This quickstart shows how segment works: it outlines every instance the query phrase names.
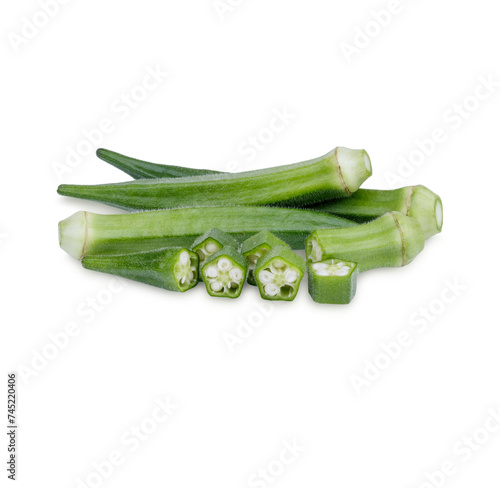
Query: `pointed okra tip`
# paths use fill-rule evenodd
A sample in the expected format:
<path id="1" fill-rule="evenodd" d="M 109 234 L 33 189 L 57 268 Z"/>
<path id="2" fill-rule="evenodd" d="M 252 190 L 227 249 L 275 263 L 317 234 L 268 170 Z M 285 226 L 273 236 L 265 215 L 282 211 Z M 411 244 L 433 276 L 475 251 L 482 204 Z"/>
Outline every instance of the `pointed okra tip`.
<path id="1" fill-rule="evenodd" d="M 58 230 L 59 242 L 60 247 L 67 253 L 75 259 L 80 260 L 84 257 L 85 251 L 87 232 L 87 212 L 83 211 L 79 211 L 71 216 L 59 222 Z"/>

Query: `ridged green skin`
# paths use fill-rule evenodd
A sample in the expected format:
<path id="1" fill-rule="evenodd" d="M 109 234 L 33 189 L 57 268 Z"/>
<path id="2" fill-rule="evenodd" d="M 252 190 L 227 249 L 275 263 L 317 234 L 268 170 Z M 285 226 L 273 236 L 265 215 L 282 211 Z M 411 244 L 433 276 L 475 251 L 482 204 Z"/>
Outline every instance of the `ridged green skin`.
<path id="1" fill-rule="evenodd" d="M 425 235 L 426 239 L 440 232 L 442 228 L 442 202 L 439 196 L 434 193 L 423 185 L 405 187 L 393 190 L 382 190 L 360 189 L 347 199 L 338 199 L 306 206 L 310 209 L 330 213 L 363 223 L 377 218 L 390 211 L 396 211 L 419 220 Z"/>
<path id="2" fill-rule="evenodd" d="M 307 266 L 308 278 L 308 291 L 313 300 L 318 303 L 331 304 L 349 304 L 356 294 L 358 270 L 356 263 L 350 263 L 353 267 L 349 275 L 343 276 L 319 276 L 311 266 L 316 263 L 308 262 Z"/>
<path id="3" fill-rule="evenodd" d="M 61 195 L 97 201 L 127 210 L 144 210 L 200 206 L 257 205 L 301 206 L 331 198 L 345 197 L 356 191 L 371 173 L 369 159 L 365 151 L 337 148 L 325 156 L 304 162 L 258 170 L 238 173 L 212 174 L 191 177 L 135 180 L 131 182 L 97 185 L 60 185 L 57 192 Z"/>
<path id="4" fill-rule="evenodd" d="M 208 174 L 216 174 L 221 172 L 202 169 L 195 169 L 179 166 L 155 164 L 126 156 L 106 149 L 99 148 L 96 153 L 99 158 L 119 169 L 136 179 L 165 178 L 171 178 L 197 176 Z"/>
<path id="5" fill-rule="evenodd" d="M 300 284 L 305 272 L 305 263 L 304 259 L 296 254 L 287 246 L 278 245 L 274 247 L 268 252 L 259 258 L 256 265 L 255 274 L 255 278 L 260 294 L 263 299 L 275 301 L 293 301 L 297 294 L 300 286 Z M 286 263 L 290 269 L 292 269 L 297 273 L 298 277 L 290 293 L 285 293 L 282 288 L 278 294 L 274 296 L 269 296 L 264 289 L 265 285 L 261 281 L 259 277 L 259 272 L 270 267 L 273 261 L 277 260 L 277 259 Z M 289 290 L 289 286 L 285 288 Z"/>
<path id="6" fill-rule="evenodd" d="M 192 249 L 195 252 L 199 255 L 200 265 L 200 269 L 205 263 L 206 258 L 216 252 L 225 246 L 229 246 L 238 249 L 239 247 L 239 242 L 230 235 L 218 229 L 211 229 L 193 242 Z M 217 251 L 210 253 L 203 252 L 203 248 L 205 248 L 208 243 L 215 243 L 218 247 Z M 200 273 L 199 281 L 202 281 L 202 277 Z"/>
<path id="7" fill-rule="evenodd" d="M 324 228 L 357 226 L 358 224 L 325 213 L 296 209 L 261 207 L 198 207 L 155 211 L 116 215 L 104 215 L 87 212 L 79 212 L 59 223 L 60 246 L 69 254 L 77 259 L 94 254 L 115 254 L 136 252 L 176 246 L 190 247 L 196 238 L 211 229 L 218 228 L 231 235 L 240 242 L 258 232 L 265 229 L 270 231 L 296 249 L 304 249 L 305 238 L 315 229 Z"/>
<path id="8" fill-rule="evenodd" d="M 248 268 L 248 264 L 246 258 L 234 248 L 230 246 L 224 246 L 223 248 L 214 254 L 208 257 L 204 265 L 201 269 L 201 274 L 206 286 L 207 292 L 210 296 L 216 297 L 235 298 L 239 297 L 243 288 L 247 276 Z M 210 265 L 218 261 L 222 257 L 229 259 L 233 265 L 239 267 L 243 275 L 240 286 L 230 292 L 223 290 L 216 292 L 210 288 L 210 281 L 206 276 L 207 269 Z"/>
<path id="9" fill-rule="evenodd" d="M 248 259 L 249 267 L 247 282 L 253 286 L 257 286 L 254 273 L 256 264 L 255 257 L 258 259 L 274 247 L 282 245 L 287 246 L 287 244 L 269 231 L 264 230 L 244 241 L 241 245 L 240 252 Z"/>
<path id="10" fill-rule="evenodd" d="M 199 260 L 197 254 L 185 248 L 168 248 L 155 251 L 151 251 L 127 254 L 113 255 L 105 255 L 87 256 L 82 259 L 82 264 L 84 268 L 114 275 L 144 283 L 171 291 L 184 292 L 194 287 L 198 282 L 198 264 Z M 192 280 L 185 283 L 185 285 L 181 284 L 175 276 L 175 268 L 179 263 L 180 254 L 186 251 L 189 255 L 191 263 L 193 263 L 196 271 Z"/>
<path id="11" fill-rule="evenodd" d="M 306 242 L 306 253 L 309 260 L 316 262 L 331 258 L 336 258 L 357 263 L 359 268 L 360 272 L 381 267 L 398 267 L 408 265 L 423 250 L 425 242 L 424 234 L 420 224 L 416 219 L 406 216 L 398 212 L 390 212 L 375 220 L 349 229 L 318 229 L 313 232 Z M 320 254 L 314 253 L 316 248 Z"/>

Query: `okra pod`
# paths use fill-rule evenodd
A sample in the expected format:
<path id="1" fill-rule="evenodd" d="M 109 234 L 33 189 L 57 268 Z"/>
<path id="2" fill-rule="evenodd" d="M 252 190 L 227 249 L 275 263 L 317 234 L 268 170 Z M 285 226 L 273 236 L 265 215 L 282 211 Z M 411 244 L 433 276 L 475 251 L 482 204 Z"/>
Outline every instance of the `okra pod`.
<path id="1" fill-rule="evenodd" d="M 288 246 L 276 246 L 258 259 L 255 271 L 255 278 L 262 298 L 268 300 L 273 300 L 292 301 L 296 296 L 305 271 L 305 262 L 303 258 L 294 253 Z"/>
<path id="2" fill-rule="evenodd" d="M 238 241 L 228 234 L 218 229 L 212 229 L 195 240 L 192 246 L 192 250 L 198 254 L 199 258 L 199 265 L 201 269 L 205 263 L 206 259 L 220 250 L 223 246 L 229 246 L 238 249 L 239 245 Z M 200 279 L 202 279 L 201 274 L 200 275 Z"/>
<path id="3" fill-rule="evenodd" d="M 289 208 L 239 206 L 234 207 L 212 207 L 184 208 L 126 214 L 104 215 L 87 212 L 78 212 L 59 223 L 59 238 L 61 248 L 78 260 L 87 255 L 104 254 L 119 254 L 181 246 L 189 248 L 197 237 L 211 229 L 218 228 L 228 233 L 240 242 L 245 239 L 262 230 L 269 230 L 295 249 L 304 249 L 304 241 L 312 231 L 319 228 L 346 227 L 359 225 L 347 220 L 320 212 Z"/>
<path id="4" fill-rule="evenodd" d="M 440 232 L 443 224 L 443 208 L 441 198 L 423 185 L 405 187 L 393 190 L 382 190 L 360 189 L 350 197 L 345 199 L 337 199 L 308 206 L 308 208 L 334 214 L 359 222 L 367 222 L 381 216 L 389 211 L 396 211 L 408 216 L 416 218 L 421 224 L 426 239 Z"/>
<path id="5" fill-rule="evenodd" d="M 287 244 L 267 230 L 264 230 L 244 241 L 241 246 L 241 253 L 247 258 L 249 269 L 247 281 L 250 284 L 256 286 L 255 275 L 254 273 L 256 265 L 258 259 L 274 247 L 277 246 L 287 246 Z"/>
<path id="6" fill-rule="evenodd" d="M 186 177 L 210 174 L 215 174 L 220 172 L 203 169 L 194 169 L 180 166 L 156 164 L 133 158 L 105 149 L 99 148 L 96 153 L 99 158 L 121 170 L 136 179 L 165 178 L 171 178 Z"/>
<path id="7" fill-rule="evenodd" d="M 389 212 L 376 220 L 347 229 L 317 229 L 308 238 L 306 242 L 306 253 L 309 261 L 316 262 L 334 258 L 358 263 L 360 272 L 375 268 L 404 266 L 410 263 L 423 250 L 425 241 L 424 233 L 418 220 L 404 215 L 398 212 Z"/>
<path id="8" fill-rule="evenodd" d="M 198 282 L 198 255 L 194 252 L 184 248 L 168 248 L 155 251 L 150 251 L 127 254 L 86 256 L 81 260 L 84 268 L 114 275 L 173 291 L 184 292 L 195 286 Z"/>
<path id="9" fill-rule="evenodd" d="M 202 278 L 205 283 L 207 291 L 211 296 L 218 297 L 237 298 L 241 293 L 247 274 L 248 267 L 246 258 L 231 246 L 225 246 L 214 254 L 208 257 L 204 265 L 201 269 Z"/>
<path id="10" fill-rule="evenodd" d="M 308 275 L 308 290 L 313 300 L 319 303 L 334 304 L 347 304 L 351 302 L 356 292 L 358 269 L 358 264 L 338 259 L 329 259 L 322 261 L 313 263 L 309 261 L 307 265 Z"/>
<path id="11" fill-rule="evenodd" d="M 97 185 L 60 185 L 57 192 L 62 195 L 97 201 L 128 210 L 140 210 L 202 206 L 257 205 L 302 206 L 327 199 L 350 196 L 371 174 L 371 163 L 366 151 L 343 148 L 339 147 L 320 158 L 298 163 L 239 173 L 226 173 L 177 178 L 144 179 L 121 183 Z"/>

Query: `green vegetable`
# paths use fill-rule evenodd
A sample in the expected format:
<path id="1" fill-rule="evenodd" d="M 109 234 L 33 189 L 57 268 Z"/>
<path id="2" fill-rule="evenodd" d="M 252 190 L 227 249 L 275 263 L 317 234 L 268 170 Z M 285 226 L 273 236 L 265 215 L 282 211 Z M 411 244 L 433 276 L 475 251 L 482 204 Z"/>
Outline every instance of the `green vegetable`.
<path id="1" fill-rule="evenodd" d="M 207 291 L 211 296 L 220 297 L 237 298 L 241 293 L 246 278 L 248 266 L 246 258 L 231 246 L 225 246 L 213 255 L 208 257 L 205 264 L 201 269 L 201 273 L 206 286 Z"/>
<path id="2" fill-rule="evenodd" d="M 325 156 L 312 160 L 299 163 L 240 173 L 214 174 L 179 178 L 146 179 L 114 184 L 94 185 L 59 185 L 58 194 L 97 201 L 128 210 L 137 210 L 202 206 L 261 205 L 299 206 L 321 201 L 331 198 L 350 196 L 371 174 L 371 162 L 365 150 L 354 150 L 343 148 L 336 148 Z"/>
<path id="3" fill-rule="evenodd" d="M 99 148 L 96 153 L 99 158 L 103 160 L 128 174 L 136 179 L 163 178 L 169 178 L 186 177 L 209 174 L 215 174 L 220 172 L 210 170 L 198 169 L 169 165 L 164 165 L 152 163 L 129 157 L 123 155 L 106 149 Z"/>
<path id="4" fill-rule="evenodd" d="M 159 250 L 127 254 L 96 256 L 87 256 L 82 259 L 82 264 L 84 268 L 119 276 L 172 291 L 184 292 L 195 286 L 198 282 L 198 254 L 184 248 L 167 248 Z"/>
<path id="5" fill-rule="evenodd" d="M 262 298 L 269 300 L 275 300 L 292 301 L 297 294 L 305 269 L 305 261 L 286 246 L 276 246 L 258 259 L 255 271 L 255 278 Z"/>
<path id="6" fill-rule="evenodd" d="M 339 199 L 308 206 L 308 208 L 330 213 L 337 215 L 359 222 L 367 222 L 391 211 L 396 211 L 408 216 L 416 218 L 420 223 L 424 232 L 426 239 L 442 231 L 443 219 L 443 208 L 441 198 L 423 185 L 416 185 L 393 190 L 378 190 L 360 189 L 349 198 Z"/>
<path id="7" fill-rule="evenodd" d="M 375 268 L 404 266 L 410 263 L 423 250 L 425 241 L 424 234 L 420 224 L 416 219 L 406 216 L 398 212 L 390 212 L 371 222 L 347 229 L 319 229 L 314 231 L 306 241 L 306 252 L 308 259 L 314 262 L 335 258 L 358 263 L 360 272 Z"/>
<path id="8" fill-rule="evenodd" d="M 319 303 L 336 304 L 347 304 L 351 302 L 356 292 L 358 269 L 357 264 L 337 259 L 329 259 L 327 260 L 313 263 L 309 261 L 307 266 L 308 274 L 308 289 L 313 300 Z"/>
<path id="9" fill-rule="evenodd" d="M 254 273 L 257 261 L 260 257 L 269 251 L 273 247 L 282 245 L 287 246 L 285 242 L 278 238 L 269 231 L 264 230 L 256 234 L 243 242 L 241 246 L 241 253 L 248 259 L 249 270 L 247 282 L 252 285 L 257 285 Z"/>
<path id="10" fill-rule="evenodd" d="M 295 249 L 303 249 L 306 237 L 315 229 L 320 228 L 345 227 L 358 225 L 347 220 L 319 212 L 298 209 L 259 207 L 203 207 L 199 208 L 186 208 L 127 214 L 103 215 L 86 212 L 78 212 L 59 223 L 59 238 L 61 248 L 78 260 L 87 255 L 100 254 L 121 254 L 177 246 L 190 247 L 196 238 L 211 229 L 218 228 L 241 241 L 264 229 L 271 231 Z"/>
<path id="11" fill-rule="evenodd" d="M 200 270 L 203 266 L 207 258 L 218 251 L 224 246 L 229 246 L 238 249 L 239 245 L 238 241 L 228 234 L 218 229 L 212 229 L 195 240 L 192 246 L 192 250 L 198 254 L 200 262 Z"/>

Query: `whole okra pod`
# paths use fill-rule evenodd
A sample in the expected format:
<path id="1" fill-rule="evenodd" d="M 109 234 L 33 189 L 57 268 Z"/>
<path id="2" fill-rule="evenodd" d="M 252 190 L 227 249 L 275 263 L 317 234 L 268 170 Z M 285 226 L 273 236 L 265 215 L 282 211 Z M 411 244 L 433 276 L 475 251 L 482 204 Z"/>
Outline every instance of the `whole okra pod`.
<path id="1" fill-rule="evenodd" d="M 274 207 L 265 207 L 238 206 L 234 207 L 209 207 L 183 208 L 126 214 L 104 215 L 87 212 L 78 212 L 59 223 L 59 239 L 61 248 L 78 260 L 87 255 L 104 254 L 122 254 L 176 246 L 190 247 L 196 238 L 211 229 L 216 228 L 228 233 L 240 242 L 245 239 L 262 230 L 269 230 L 295 249 L 304 249 L 305 238 L 315 229 L 324 228 L 358 226 L 353 222 L 325 213 L 305 210 Z"/>
<path id="2" fill-rule="evenodd" d="M 140 210 L 202 206 L 257 205 L 302 206 L 327 199 L 350 196 L 371 174 L 371 163 L 366 151 L 338 147 L 320 158 L 298 163 L 239 173 L 226 173 L 177 178 L 144 179 L 121 183 L 97 185 L 60 185 L 57 192 L 62 195 L 97 201 L 128 210 Z"/>

